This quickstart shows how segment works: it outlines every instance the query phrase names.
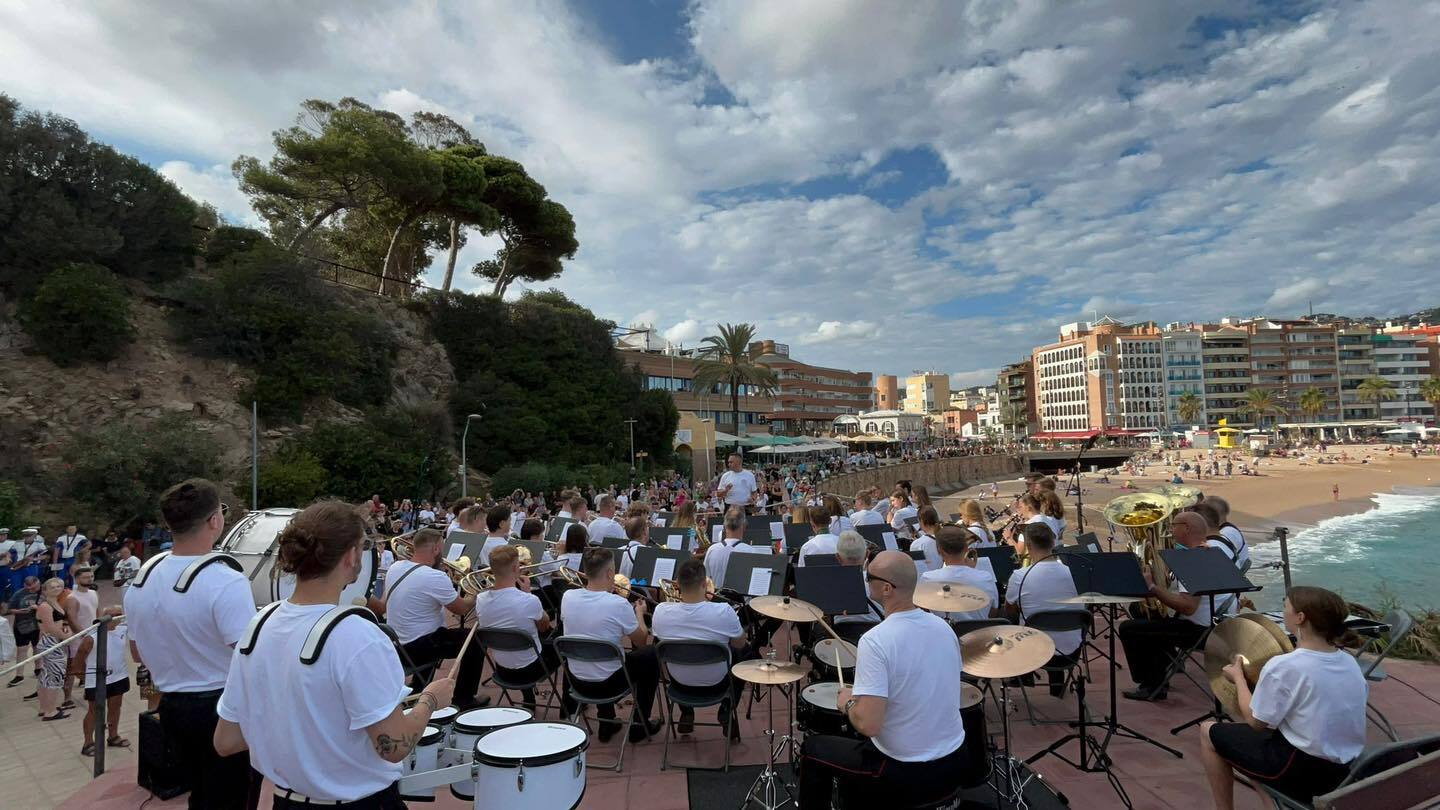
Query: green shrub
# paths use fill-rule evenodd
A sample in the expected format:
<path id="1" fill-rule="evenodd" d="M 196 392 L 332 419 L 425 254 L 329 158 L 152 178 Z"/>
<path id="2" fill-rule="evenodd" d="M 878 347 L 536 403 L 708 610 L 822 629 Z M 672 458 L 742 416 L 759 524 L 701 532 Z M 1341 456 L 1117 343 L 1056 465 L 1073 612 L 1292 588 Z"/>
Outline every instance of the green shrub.
<path id="1" fill-rule="evenodd" d="M 273 459 L 262 462 L 258 476 L 259 508 L 276 506 L 302 508 L 311 503 L 325 491 L 328 480 L 328 474 L 324 467 L 314 455 L 298 446 L 287 446 Z"/>
<path id="2" fill-rule="evenodd" d="M 19 310 L 21 322 L 39 350 L 59 366 L 67 367 L 89 362 L 104 362 L 119 356 L 134 335 L 129 319 L 128 293 L 118 278 L 106 268 L 91 264 L 69 264 L 47 275 Z"/>
<path id="3" fill-rule="evenodd" d="M 23 522 L 21 512 L 22 499 L 20 489 L 15 482 L 7 480 L 0 480 L 0 527 L 11 528 L 11 538 L 18 538 L 23 527 Z"/>
<path id="4" fill-rule="evenodd" d="M 149 422 L 112 423 L 73 437 L 63 449 L 67 492 L 75 500 L 92 505 L 97 513 L 117 523 L 157 516 L 159 495 L 170 486 L 189 477 L 202 477 L 220 480 L 222 470 L 215 441 L 206 433 L 198 429 L 190 413 L 171 413 Z"/>
<path id="5" fill-rule="evenodd" d="M 280 454 L 281 459 L 294 458 L 286 453 L 304 453 L 314 460 L 325 473 L 325 479 L 317 494 L 334 496 L 353 501 L 364 500 L 377 493 L 386 499 L 401 497 L 432 499 L 455 480 L 456 460 L 449 447 L 450 433 L 448 418 L 439 405 L 405 409 L 391 409 L 358 423 L 324 422 L 302 437 L 287 444 Z"/>
<path id="6" fill-rule="evenodd" d="M 629 480 L 629 468 L 622 464 L 592 464 L 576 468 L 559 465 L 536 462 L 528 462 L 521 465 L 502 468 L 492 476 L 491 491 L 493 495 L 504 495 L 518 489 L 530 492 L 541 492 L 548 493 L 570 487 L 580 487 L 589 486 L 601 488 L 614 484 L 623 484 Z"/>

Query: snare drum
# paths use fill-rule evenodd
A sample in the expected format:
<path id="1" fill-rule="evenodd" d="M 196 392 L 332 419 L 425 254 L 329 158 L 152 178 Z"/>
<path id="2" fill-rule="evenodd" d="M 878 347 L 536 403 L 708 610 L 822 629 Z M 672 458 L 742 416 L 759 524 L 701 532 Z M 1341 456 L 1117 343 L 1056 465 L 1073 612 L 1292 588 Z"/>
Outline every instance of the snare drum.
<path id="1" fill-rule="evenodd" d="M 962 786 L 966 788 L 975 787 L 988 781 L 992 764 L 989 748 L 984 707 L 984 696 L 980 689 L 967 683 L 961 686 L 961 717 L 965 735 L 962 747 L 964 762 Z"/>
<path id="2" fill-rule="evenodd" d="M 446 759 L 442 760 L 444 766 L 455 765 L 467 761 L 467 755 L 473 758 L 476 741 L 496 730 L 530 721 L 533 717 L 529 711 L 513 707 L 491 707 L 470 710 L 460 714 L 455 718 L 450 737 Z M 452 783 L 451 790 L 456 797 L 468 800 L 473 798 L 474 781 L 468 780 Z"/>
<path id="3" fill-rule="evenodd" d="M 807 735 L 835 735 L 858 738 L 857 734 L 851 730 L 846 719 L 838 707 L 839 684 L 833 681 L 812 684 L 804 689 L 801 694 L 801 699 L 797 705 L 797 727 Z"/>
<path id="4" fill-rule="evenodd" d="M 404 771 L 401 778 L 436 770 L 438 766 L 438 756 L 446 736 L 443 730 L 434 726 L 427 725 L 418 743 L 411 751 L 404 763 Z M 428 788 L 400 794 L 402 799 L 433 800 L 435 788 Z"/>
<path id="5" fill-rule="evenodd" d="M 853 683 L 857 650 L 853 644 L 829 638 L 816 642 L 810 657 L 812 662 L 811 677 L 814 682 L 837 681 L 836 662 L 838 653 L 840 668 L 844 673 L 845 683 Z"/>
<path id="6" fill-rule="evenodd" d="M 300 510 L 276 508 L 250 512 L 240 519 L 224 536 L 214 549 L 232 555 L 241 565 L 249 581 L 257 608 L 290 596 L 295 587 L 295 577 L 290 574 L 281 574 L 276 567 L 279 534 Z M 342 590 L 340 605 L 364 604 L 372 592 L 378 566 L 376 549 L 372 546 L 365 549 L 361 556 L 362 569 L 355 582 Z"/>
<path id="7" fill-rule="evenodd" d="M 509 810 L 553 810 L 577 807 L 584 794 L 586 782 L 585 753 L 589 745 L 589 737 L 582 727 L 570 723 L 550 722 L 531 722 L 496 730 L 479 739 L 474 750 L 478 771 L 475 808 L 505 808 Z"/>

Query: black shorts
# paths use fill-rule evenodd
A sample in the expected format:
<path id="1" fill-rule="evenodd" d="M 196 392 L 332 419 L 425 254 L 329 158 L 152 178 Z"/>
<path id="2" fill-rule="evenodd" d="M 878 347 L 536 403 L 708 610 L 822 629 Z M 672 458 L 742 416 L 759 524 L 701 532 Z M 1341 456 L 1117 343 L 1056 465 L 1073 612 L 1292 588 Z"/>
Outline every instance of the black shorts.
<path id="1" fill-rule="evenodd" d="M 1254 781 L 1261 782 L 1293 799 L 1308 802 L 1314 797 L 1335 790 L 1349 773 L 1349 766 L 1316 757 L 1296 748 L 1277 730 L 1258 730 L 1245 723 L 1218 723 L 1210 728 L 1210 740 L 1217 753 L 1237 771 Z"/>
<path id="2" fill-rule="evenodd" d="M 116 682 L 110 683 L 107 687 L 107 700 L 116 696 L 128 693 L 130 689 L 130 680 L 128 677 Z M 84 690 L 84 698 L 86 702 L 93 702 L 96 697 L 96 688 L 88 688 Z"/>
<path id="3" fill-rule="evenodd" d="M 14 632 L 14 636 L 17 647 L 33 646 L 38 643 L 39 635 L 38 625 L 36 628 L 27 632 L 18 630 Z"/>

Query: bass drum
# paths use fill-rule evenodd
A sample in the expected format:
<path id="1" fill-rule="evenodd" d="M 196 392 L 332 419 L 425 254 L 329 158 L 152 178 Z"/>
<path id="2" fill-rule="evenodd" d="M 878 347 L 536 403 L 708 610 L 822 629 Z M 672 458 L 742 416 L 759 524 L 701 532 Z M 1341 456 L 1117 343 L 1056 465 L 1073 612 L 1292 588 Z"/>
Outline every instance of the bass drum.
<path id="1" fill-rule="evenodd" d="M 294 589 L 294 576 L 280 573 L 275 568 L 279 534 L 300 510 L 276 508 L 249 512 L 222 537 L 215 549 L 233 556 L 241 565 L 250 582 L 257 608 L 290 596 Z M 376 549 L 366 539 L 367 547 L 362 554 L 362 569 L 356 581 L 342 591 L 340 605 L 364 604 L 373 591 L 378 565 Z"/>

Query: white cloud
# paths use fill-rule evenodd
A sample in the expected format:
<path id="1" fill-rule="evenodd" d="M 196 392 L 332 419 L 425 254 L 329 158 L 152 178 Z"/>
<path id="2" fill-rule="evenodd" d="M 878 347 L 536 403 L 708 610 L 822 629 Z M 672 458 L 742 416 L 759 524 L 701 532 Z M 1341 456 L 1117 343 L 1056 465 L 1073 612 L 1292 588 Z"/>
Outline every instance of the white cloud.
<path id="1" fill-rule="evenodd" d="M 263 223 L 250 207 L 248 200 L 240 190 L 236 181 L 228 166 L 220 165 L 199 168 L 185 161 L 166 161 L 158 167 L 158 171 L 188 195 L 198 200 L 209 202 L 231 223 L 253 227 L 261 227 Z"/>
<path id="2" fill-rule="evenodd" d="M 866 321 L 843 322 L 837 321 L 823 321 L 813 332 L 802 334 L 797 341 L 802 344 L 814 344 L 830 342 L 865 340 L 875 338 L 879 332 L 878 326 L 874 323 Z"/>
<path id="3" fill-rule="evenodd" d="M 695 319 L 686 319 L 675 324 L 661 333 L 665 340 L 678 345 L 689 346 L 696 344 L 712 332 L 711 328 Z"/>

